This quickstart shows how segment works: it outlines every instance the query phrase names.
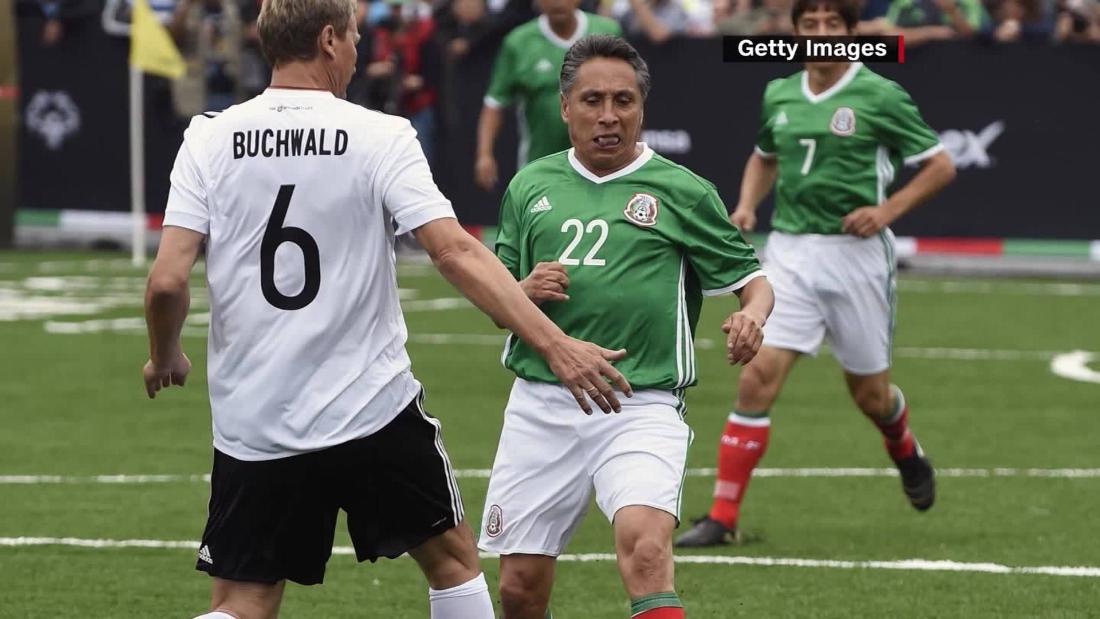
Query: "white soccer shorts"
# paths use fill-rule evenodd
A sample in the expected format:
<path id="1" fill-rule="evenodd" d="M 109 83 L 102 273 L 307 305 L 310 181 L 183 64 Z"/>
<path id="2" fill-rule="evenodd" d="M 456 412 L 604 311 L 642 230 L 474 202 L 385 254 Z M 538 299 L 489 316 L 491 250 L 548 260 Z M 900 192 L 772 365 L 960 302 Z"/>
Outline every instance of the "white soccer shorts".
<path id="1" fill-rule="evenodd" d="M 894 235 L 888 229 L 868 239 L 847 235 L 827 235 L 770 233 L 765 250 L 764 270 L 775 293 L 775 308 L 764 328 L 764 345 L 816 355 L 826 336 L 835 358 L 847 372 L 858 375 L 876 374 L 890 368 L 896 301 L 896 264 Z"/>
<path id="2" fill-rule="evenodd" d="M 681 493 L 688 449 L 693 434 L 679 414 L 681 402 L 671 391 L 639 390 L 629 399 L 619 394 L 623 412 L 606 414 L 593 405 L 594 414 L 585 416 L 570 393 L 559 385 L 515 380 L 505 412 L 504 424 L 489 484 L 479 542 L 481 550 L 503 554 L 559 555 L 584 516 L 593 491 L 599 508 L 612 523 L 619 508 L 640 505 L 667 511 L 679 520 Z"/>

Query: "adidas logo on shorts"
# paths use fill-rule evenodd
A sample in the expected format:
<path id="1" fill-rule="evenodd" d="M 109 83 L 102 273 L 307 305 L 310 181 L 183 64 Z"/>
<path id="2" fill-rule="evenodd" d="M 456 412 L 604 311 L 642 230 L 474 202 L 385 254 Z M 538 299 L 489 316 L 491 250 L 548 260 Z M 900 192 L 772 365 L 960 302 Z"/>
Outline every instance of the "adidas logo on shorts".
<path id="1" fill-rule="evenodd" d="M 213 565 L 213 562 L 211 554 L 207 545 L 203 545 L 200 549 L 198 553 L 198 558 L 202 561 L 209 564 Z"/>

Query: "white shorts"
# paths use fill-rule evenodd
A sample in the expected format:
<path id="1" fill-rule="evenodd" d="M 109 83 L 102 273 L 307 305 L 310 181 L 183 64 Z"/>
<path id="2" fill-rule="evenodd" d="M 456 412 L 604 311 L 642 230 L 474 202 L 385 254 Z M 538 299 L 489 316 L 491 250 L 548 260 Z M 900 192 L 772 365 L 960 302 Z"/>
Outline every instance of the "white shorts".
<path id="1" fill-rule="evenodd" d="M 612 523 L 619 508 L 641 504 L 668 512 L 679 520 L 680 500 L 688 448 L 693 434 L 680 415 L 682 402 L 670 391 L 638 390 L 630 400 L 620 395 L 622 413 L 605 414 L 593 405 L 594 414 L 585 416 L 570 393 L 561 386 L 516 379 L 505 412 L 504 424 L 489 484 L 479 540 L 479 549 L 500 554 L 560 555 L 585 513 L 594 489 L 598 507 Z"/>
<path id="2" fill-rule="evenodd" d="M 764 270 L 775 293 L 775 308 L 764 328 L 764 345 L 816 355 L 826 335 L 835 358 L 847 372 L 859 375 L 875 374 L 889 369 L 896 304 L 896 263 L 894 234 L 887 229 L 878 235 L 866 239 L 848 235 L 826 235 L 771 233 L 766 244 Z"/>

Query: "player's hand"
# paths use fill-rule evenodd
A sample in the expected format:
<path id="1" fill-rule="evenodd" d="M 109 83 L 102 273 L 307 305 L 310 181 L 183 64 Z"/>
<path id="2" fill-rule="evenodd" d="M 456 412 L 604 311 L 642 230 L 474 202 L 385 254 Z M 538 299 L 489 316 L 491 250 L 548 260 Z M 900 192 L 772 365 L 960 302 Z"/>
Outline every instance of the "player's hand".
<path id="1" fill-rule="evenodd" d="M 631 398 L 633 394 L 632 389 L 625 377 L 612 366 L 609 362 L 623 359 L 627 354 L 625 349 L 614 351 L 600 347 L 591 343 L 565 336 L 563 340 L 550 347 L 545 356 L 548 366 L 564 387 L 572 393 L 581 409 L 587 414 L 592 415 L 592 409 L 589 400 L 595 403 L 604 413 L 621 412 L 621 405 L 615 393 L 616 389 Z"/>
<path id="2" fill-rule="evenodd" d="M 486 191 L 491 191 L 496 184 L 498 179 L 497 163 L 492 156 L 479 156 L 475 163 L 475 183 L 482 189 Z"/>
<path id="3" fill-rule="evenodd" d="M 730 365 L 734 365 L 738 363 L 747 364 L 754 358 L 762 345 L 764 320 L 745 312 L 739 311 L 729 316 L 721 327 L 722 331 L 727 334 L 727 360 Z"/>
<path id="4" fill-rule="evenodd" d="M 842 232 L 865 238 L 876 234 L 892 222 L 885 210 L 878 206 L 865 206 L 854 210 L 842 219 Z"/>
<path id="5" fill-rule="evenodd" d="M 536 264 L 534 268 L 528 276 L 520 282 L 520 286 L 529 299 L 537 305 L 547 301 L 567 301 L 570 297 L 564 293 L 569 284 L 569 279 L 563 266 L 557 262 L 541 262 Z"/>
<path id="6" fill-rule="evenodd" d="M 737 208 L 729 217 L 731 223 L 743 232 L 750 232 L 754 230 L 756 219 L 755 213 L 749 210 Z"/>
<path id="7" fill-rule="evenodd" d="M 177 356 L 165 365 L 155 365 L 152 359 L 148 360 L 143 369 L 143 376 L 148 398 L 154 398 L 158 391 L 171 385 L 184 386 L 188 374 L 192 366 L 190 360 L 180 351 Z"/>

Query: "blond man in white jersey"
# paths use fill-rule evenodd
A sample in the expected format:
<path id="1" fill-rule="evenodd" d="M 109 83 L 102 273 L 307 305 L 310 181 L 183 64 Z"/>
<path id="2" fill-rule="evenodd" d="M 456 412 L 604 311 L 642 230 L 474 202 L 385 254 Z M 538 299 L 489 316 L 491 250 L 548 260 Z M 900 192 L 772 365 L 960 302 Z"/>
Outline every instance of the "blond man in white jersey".
<path id="1" fill-rule="evenodd" d="M 322 582 L 340 508 L 348 513 L 348 527 L 359 561 L 410 553 L 427 577 L 432 619 L 487 619 L 494 613 L 437 420 L 424 411 L 422 387 L 413 376 L 404 346 L 407 335 L 396 292 L 394 235 L 412 231 L 444 276 L 485 313 L 541 353 L 587 414 L 593 402 L 606 412 L 621 408 L 614 390 L 631 395 L 628 382 L 608 363 L 626 355 L 567 337 L 529 301 L 514 279 L 486 248 L 457 225 L 451 205 L 439 192 L 408 121 L 359 108 L 342 100 L 356 63 L 357 32 L 354 0 L 265 0 L 258 24 L 261 46 L 274 68 L 270 89 L 246 103 L 193 119 L 175 163 L 159 253 L 149 277 L 146 301 L 151 353 L 143 375 L 149 397 L 168 385 L 183 385 L 191 367 L 178 339 L 189 304 L 188 275 L 205 241 L 211 310 L 208 373 L 215 449 L 209 515 L 195 566 L 213 577 L 209 619 L 275 617 L 288 579 L 305 585 Z"/>

